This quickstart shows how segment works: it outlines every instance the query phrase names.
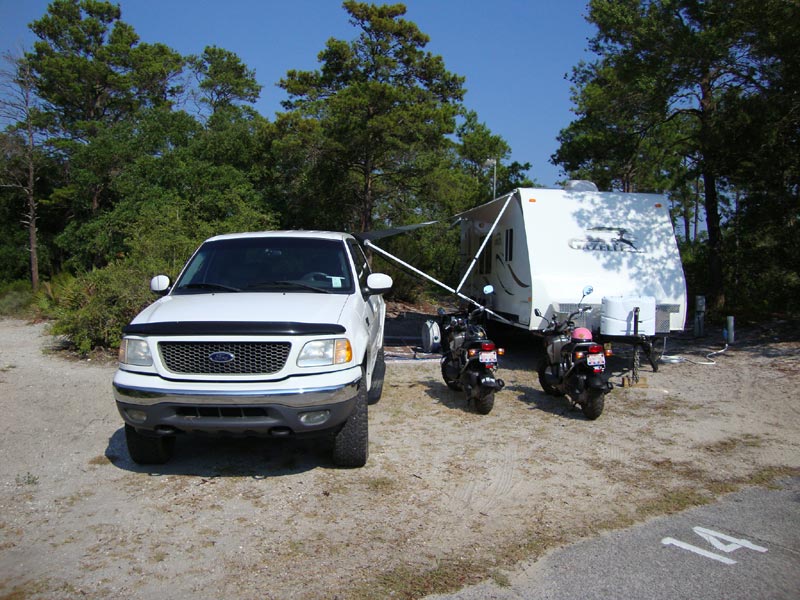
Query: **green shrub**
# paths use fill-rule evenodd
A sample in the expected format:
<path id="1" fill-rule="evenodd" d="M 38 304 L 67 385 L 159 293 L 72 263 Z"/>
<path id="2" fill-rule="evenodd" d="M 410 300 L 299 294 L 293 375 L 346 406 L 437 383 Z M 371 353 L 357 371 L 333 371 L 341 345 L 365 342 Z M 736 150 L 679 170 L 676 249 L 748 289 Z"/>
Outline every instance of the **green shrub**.
<path id="1" fill-rule="evenodd" d="M 32 307 L 39 317 L 47 319 L 55 318 L 59 301 L 59 299 L 63 298 L 67 290 L 74 284 L 75 276 L 67 272 L 63 272 L 56 275 L 49 281 L 43 281 L 40 285 L 39 291 L 34 295 Z"/>
<path id="2" fill-rule="evenodd" d="M 30 282 L 26 280 L 22 280 L 3 284 L 0 288 L 0 316 L 20 317 L 26 315 L 33 301 L 34 296 L 32 291 Z"/>
<path id="3" fill-rule="evenodd" d="M 55 320 L 52 327 L 52 334 L 63 336 L 72 343 L 80 353 L 85 354 L 97 347 L 117 348 L 121 342 L 122 330 L 139 311 L 155 299 L 148 285 L 152 272 L 145 273 L 141 267 L 132 261 L 121 261 L 101 269 L 97 269 L 77 277 L 63 280 L 57 289 L 52 289 L 51 307 L 47 310 Z"/>

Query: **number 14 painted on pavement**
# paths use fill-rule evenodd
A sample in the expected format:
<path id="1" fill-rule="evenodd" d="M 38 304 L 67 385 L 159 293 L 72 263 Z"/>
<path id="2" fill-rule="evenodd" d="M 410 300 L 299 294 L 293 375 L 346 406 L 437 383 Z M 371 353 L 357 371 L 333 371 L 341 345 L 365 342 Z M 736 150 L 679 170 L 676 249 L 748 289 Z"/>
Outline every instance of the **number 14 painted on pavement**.
<path id="1" fill-rule="evenodd" d="M 768 552 L 767 548 L 756 545 L 744 539 L 739 539 L 708 529 L 696 526 L 692 528 L 696 534 L 702 537 L 717 549 L 726 553 L 730 553 L 741 548 L 745 548 L 763 553 Z M 667 545 L 672 545 L 695 553 L 700 555 L 729 565 L 736 564 L 736 561 L 727 557 L 670 537 L 662 538 L 662 544 Z"/>

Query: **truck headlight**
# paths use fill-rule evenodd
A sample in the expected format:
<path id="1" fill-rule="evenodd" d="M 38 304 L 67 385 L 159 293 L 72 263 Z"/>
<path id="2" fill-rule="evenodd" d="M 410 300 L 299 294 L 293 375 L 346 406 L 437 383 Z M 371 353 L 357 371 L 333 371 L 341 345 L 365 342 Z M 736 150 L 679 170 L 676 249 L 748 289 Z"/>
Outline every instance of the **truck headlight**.
<path id="1" fill-rule="evenodd" d="M 297 366 L 302 367 L 323 366 L 337 364 L 343 364 L 351 361 L 353 357 L 353 353 L 351 345 L 348 339 L 344 338 L 336 338 L 338 339 L 317 340 L 306 343 L 299 355 L 297 361 Z"/>
<path id="2" fill-rule="evenodd" d="M 119 360 L 120 364 L 140 366 L 152 366 L 153 362 L 147 341 L 143 339 L 135 338 L 123 338 L 119 351 Z"/>

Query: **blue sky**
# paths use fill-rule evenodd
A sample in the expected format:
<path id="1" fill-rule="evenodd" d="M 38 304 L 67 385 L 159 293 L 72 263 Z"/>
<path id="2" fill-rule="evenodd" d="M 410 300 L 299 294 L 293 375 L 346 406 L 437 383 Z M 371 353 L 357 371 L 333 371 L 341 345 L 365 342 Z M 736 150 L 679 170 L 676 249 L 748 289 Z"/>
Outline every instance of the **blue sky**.
<path id="1" fill-rule="evenodd" d="M 426 49 L 442 57 L 447 70 L 466 78 L 465 104 L 496 134 L 502 136 L 512 148 L 512 160 L 533 164 L 528 175 L 544 186 L 552 186 L 564 176 L 548 160 L 557 148 L 556 136 L 572 119 L 569 82 L 565 77 L 579 61 L 592 59 L 586 48 L 594 30 L 585 20 L 586 2 L 582 0 L 406 0 L 406 19 L 414 22 L 432 39 Z M 317 56 L 331 37 L 352 41 L 358 34 L 338 0 L 121 0 L 122 20 L 132 25 L 143 42 L 161 42 L 183 54 L 198 54 L 209 44 L 235 52 L 249 68 L 254 69 L 263 90 L 256 109 L 271 120 L 286 95 L 275 84 L 291 69 L 317 69 Z M 46 12 L 48 0 L 0 0 L 0 50 L 29 49 L 35 39 L 26 26 Z"/>

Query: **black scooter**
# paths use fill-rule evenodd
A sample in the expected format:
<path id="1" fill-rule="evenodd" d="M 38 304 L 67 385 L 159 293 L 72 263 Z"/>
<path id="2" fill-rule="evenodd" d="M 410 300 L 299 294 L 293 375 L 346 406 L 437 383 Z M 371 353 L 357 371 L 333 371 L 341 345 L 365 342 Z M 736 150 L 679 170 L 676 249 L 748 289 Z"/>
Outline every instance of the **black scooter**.
<path id="1" fill-rule="evenodd" d="M 605 396 L 613 387 L 605 370 L 606 356 L 611 354 L 610 349 L 606 350 L 604 346 L 593 341 L 591 332 L 583 327 L 576 328 L 573 319 L 580 314 L 591 312 L 591 307 L 581 307 L 579 302 L 578 309 L 560 323 L 555 316 L 543 332 L 545 355 L 540 361 L 537 369 L 540 384 L 545 393 L 556 396 L 567 396 L 572 403 L 580 406 L 584 415 L 591 420 L 595 420 L 603 413 Z M 583 298 L 594 291 L 590 285 L 583 289 Z M 539 310 L 535 309 L 535 315 L 544 318 Z"/>
<path id="2" fill-rule="evenodd" d="M 439 309 L 442 351 L 441 370 L 443 379 L 449 388 L 458 391 L 464 391 L 468 402 L 472 405 L 479 414 L 488 414 L 494 406 L 495 393 L 503 389 L 505 382 L 496 376 L 498 364 L 498 355 L 503 355 L 505 351 L 488 338 L 485 329 L 479 324 L 484 308 L 480 307 L 468 313 L 446 314 L 443 309 Z M 488 285 L 484 290 L 484 294 L 490 294 L 494 290 Z"/>

